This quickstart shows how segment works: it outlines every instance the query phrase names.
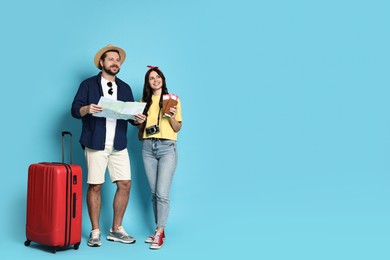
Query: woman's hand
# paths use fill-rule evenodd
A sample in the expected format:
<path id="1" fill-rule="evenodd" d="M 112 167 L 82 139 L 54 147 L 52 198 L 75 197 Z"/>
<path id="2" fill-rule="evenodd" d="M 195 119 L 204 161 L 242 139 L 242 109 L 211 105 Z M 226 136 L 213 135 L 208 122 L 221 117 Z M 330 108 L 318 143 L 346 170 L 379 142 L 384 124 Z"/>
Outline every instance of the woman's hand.
<path id="1" fill-rule="evenodd" d="M 177 111 L 177 106 L 172 106 L 174 107 L 171 107 L 169 111 L 171 114 L 171 118 L 173 118 L 174 119 L 176 115 Z"/>
<path id="2" fill-rule="evenodd" d="M 135 116 L 135 121 L 137 124 L 141 124 L 145 122 L 146 118 L 146 116 L 142 114 L 138 114 L 136 115 Z"/>
<path id="3" fill-rule="evenodd" d="M 170 108 L 171 117 L 169 119 L 170 124 L 172 128 L 174 131 L 175 132 L 179 132 L 180 130 L 182 125 L 181 122 L 176 121 L 175 117 L 177 112 L 177 106 L 175 106 Z"/>

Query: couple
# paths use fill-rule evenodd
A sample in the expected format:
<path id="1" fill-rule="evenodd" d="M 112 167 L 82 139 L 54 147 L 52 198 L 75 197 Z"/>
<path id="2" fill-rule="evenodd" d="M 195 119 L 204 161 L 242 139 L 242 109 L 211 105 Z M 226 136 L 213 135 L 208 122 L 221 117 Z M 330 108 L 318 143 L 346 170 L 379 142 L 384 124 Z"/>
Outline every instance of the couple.
<path id="1" fill-rule="evenodd" d="M 97 105 L 101 96 L 123 101 L 134 101 L 132 91 L 129 85 L 116 77 L 126 57 L 125 50 L 116 46 L 108 45 L 97 52 L 94 59 L 95 66 L 102 71 L 99 74 L 83 81 L 80 86 L 72 104 L 71 112 L 73 117 L 82 120 L 82 130 L 80 142 L 84 150 L 88 173 L 88 182 L 87 202 L 92 228 L 87 245 L 97 247 L 101 245 L 100 237 L 101 233 L 99 223 L 101 200 L 101 187 L 104 182 L 107 166 L 111 180 L 117 187 L 113 203 L 114 214 L 112 226 L 106 240 L 131 244 L 136 241 L 132 236 L 128 235 L 122 226 L 122 222 L 129 198 L 131 183 L 130 161 L 127 148 L 127 124 L 131 123 L 139 128 L 139 135 L 142 139 L 142 154 L 146 175 L 151 189 L 153 209 L 156 226 L 154 233 L 144 241 L 150 244 L 150 249 L 159 249 L 163 244 L 165 236 L 164 229 L 166 225 L 169 209 L 169 196 L 170 188 L 177 162 L 177 151 L 176 146 L 177 134 L 182 127 L 181 106 L 180 101 L 170 109 L 171 117 L 162 117 L 162 96 L 168 93 L 164 76 L 159 68 L 150 66 L 146 73 L 142 101 L 147 103 L 143 114 L 136 115 L 134 120 L 119 120 L 107 118 L 95 117 L 91 114 L 103 111 L 102 107 Z M 147 131 L 151 129 L 155 131 Z"/>

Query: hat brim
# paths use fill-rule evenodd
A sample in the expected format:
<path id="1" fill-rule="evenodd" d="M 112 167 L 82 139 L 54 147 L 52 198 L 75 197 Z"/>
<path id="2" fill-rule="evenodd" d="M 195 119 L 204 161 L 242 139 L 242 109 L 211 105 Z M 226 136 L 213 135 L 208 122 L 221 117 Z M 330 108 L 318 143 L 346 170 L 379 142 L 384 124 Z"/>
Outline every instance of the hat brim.
<path id="1" fill-rule="evenodd" d="M 102 55 L 106 52 L 111 51 L 118 51 L 120 56 L 120 63 L 123 64 L 126 58 L 126 52 L 121 48 L 113 45 L 109 45 L 99 50 L 96 54 L 94 58 L 94 62 L 97 68 L 101 70 L 102 68 L 100 64 L 100 60 Z"/>

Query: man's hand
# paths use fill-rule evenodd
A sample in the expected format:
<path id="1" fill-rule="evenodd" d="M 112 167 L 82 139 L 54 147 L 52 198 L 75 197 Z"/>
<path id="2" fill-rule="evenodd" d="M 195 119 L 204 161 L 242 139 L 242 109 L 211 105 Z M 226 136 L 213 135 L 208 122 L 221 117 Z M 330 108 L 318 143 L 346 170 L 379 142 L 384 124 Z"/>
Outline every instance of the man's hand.
<path id="1" fill-rule="evenodd" d="M 103 107 L 95 104 L 89 104 L 91 105 L 84 106 L 80 108 L 80 113 L 82 117 L 88 114 L 91 114 L 101 112 L 103 111 Z"/>

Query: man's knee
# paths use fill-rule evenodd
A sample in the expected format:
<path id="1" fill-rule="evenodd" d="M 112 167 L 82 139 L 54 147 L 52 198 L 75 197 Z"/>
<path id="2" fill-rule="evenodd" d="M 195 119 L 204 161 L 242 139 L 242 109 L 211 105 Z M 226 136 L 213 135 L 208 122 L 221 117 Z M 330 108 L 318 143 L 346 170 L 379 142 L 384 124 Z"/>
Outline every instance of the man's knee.
<path id="1" fill-rule="evenodd" d="M 102 184 L 89 184 L 89 186 L 88 191 L 94 193 L 100 193 Z"/>
<path id="2" fill-rule="evenodd" d="M 130 192 L 131 184 L 131 180 L 120 180 L 122 181 L 118 181 L 116 182 L 117 186 L 117 189 L 121 191 L 128 192 Z"/>

